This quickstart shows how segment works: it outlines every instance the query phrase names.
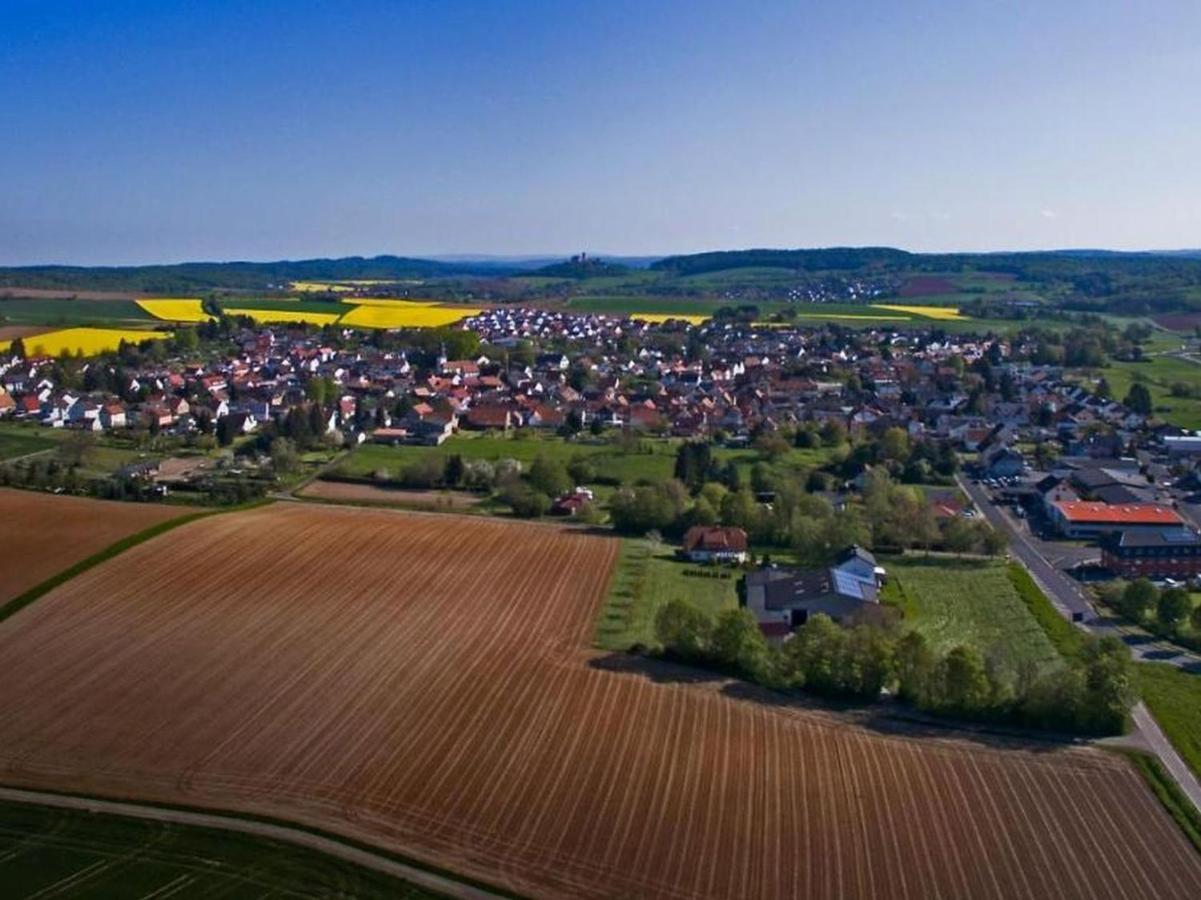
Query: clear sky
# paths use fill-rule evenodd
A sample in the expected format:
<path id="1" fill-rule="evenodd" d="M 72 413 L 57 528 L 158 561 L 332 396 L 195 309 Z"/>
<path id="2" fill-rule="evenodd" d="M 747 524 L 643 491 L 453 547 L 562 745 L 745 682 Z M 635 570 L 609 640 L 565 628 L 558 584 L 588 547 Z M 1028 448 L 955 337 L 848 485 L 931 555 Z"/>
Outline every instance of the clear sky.
<path id="1" fill-rule="evenodd" d="M 352 255 L 570 252 L 649 254 L 754 246 L 892 245 L 917 250 L 1077 247 L 1166 248 L 1201 245 L 1201 5 L 1195 0 L 829 0 L 822 2 L 467 0 L 182 2 L 0 0 L 0 264 L 63 262 L 94 264 Z"/>

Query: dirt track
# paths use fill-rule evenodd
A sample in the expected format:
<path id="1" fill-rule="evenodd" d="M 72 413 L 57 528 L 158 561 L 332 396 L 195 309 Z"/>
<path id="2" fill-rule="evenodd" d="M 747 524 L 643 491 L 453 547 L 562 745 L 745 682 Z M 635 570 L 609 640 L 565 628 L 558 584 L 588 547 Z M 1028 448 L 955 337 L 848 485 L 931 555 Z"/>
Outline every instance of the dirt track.
<path id="1" fill-rule="evenodd" d="M 833 714 L 745 699 L 737 684 L 680 681 L 680 671 L 586 650 L 616 544 L 576 533 L 480 519 L 289 504 L 192 523 L 86 573 L 0 625 L 0 652 L 8 674 L 0 682 L 0 780 L 7 784 L 256 812 L 340 832 L 530 895 L 554 897 L 1201 897 L 1201 861 L 1135 773 L 1119 758 L 1093 750 L 1001 749 L 930 737 L 887 736 L 845 723 Z"/>

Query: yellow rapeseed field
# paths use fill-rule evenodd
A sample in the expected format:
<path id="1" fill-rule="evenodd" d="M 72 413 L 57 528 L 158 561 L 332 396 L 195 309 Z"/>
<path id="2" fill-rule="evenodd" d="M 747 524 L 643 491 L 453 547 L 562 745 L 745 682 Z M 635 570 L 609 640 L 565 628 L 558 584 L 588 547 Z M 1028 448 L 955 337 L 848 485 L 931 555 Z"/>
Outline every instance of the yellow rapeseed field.
<path id="1" fill-rule="evenodd" d="M 80 327 L 49 332 L 24 339 L 27 356 L 61 356 L 64 352 L 73 355 L 80 353 L 86 357 L 117 350 L 122 340 L 135 344 L 148 340 L 160 340 L 170 338 L 172 333 L 117 329 Z"/>
<path id="2" fill-rule="evenodd" d="M 446 326 L 482 312 L 481 308 L 464 306 L 446 307 L 437 307 L 425 304 L 393 302 L 386 304 L 359 304 L 340 318 L 339 324 L 356 327 L 390 329 L 395 328 L 421 328 Z"/>
<path id="3" fill-rule="evenodd" d="M 316 312 L 300 310 L 258 310 L 250 308 L 227 308 L 223 310 L 230 315 L 246 316 L 261 324 L 294 323 L 300 323 L 320 325 L 332 324 L 339 320 L 339 314 L 335 313 Z"/>
<path id="4" fill-rule="evenodd" d="M 653 313 L 632 313 L 629 318 L 651 324 L 661 324 L 670 320 L 680 320 L 698 326 L 708 321 L 709 317 L 703 315 L 675 313 L 671 314 Z"/>
<path id="5" fill-rule="evenodd" d="M 146 312 L 157 319 L 166 321 L 191 323 L 209 321 L 213 318 L 203 311 L 201 299 L 181 298 L 156 298 L 144 300 L 137 300 L 138 305 Z"/>
<path id="6" fill-rule="evenodd" d="M 444 301 L 395 298 L 348 297 L 340 299 L 342 303 L 359 306 L 389 306 L 404 305 L 414 307 L 430 307 L 437 306 Z"/>
<path id="7" fill-rule="evenodd" d="M 873 308 L 905 313 L 922 317 L 938 320 L 960 320 L 968 318 L 962 314 L 957 307 L 928 306 L 918 305 L 906 305 L 874 304 Z"/>

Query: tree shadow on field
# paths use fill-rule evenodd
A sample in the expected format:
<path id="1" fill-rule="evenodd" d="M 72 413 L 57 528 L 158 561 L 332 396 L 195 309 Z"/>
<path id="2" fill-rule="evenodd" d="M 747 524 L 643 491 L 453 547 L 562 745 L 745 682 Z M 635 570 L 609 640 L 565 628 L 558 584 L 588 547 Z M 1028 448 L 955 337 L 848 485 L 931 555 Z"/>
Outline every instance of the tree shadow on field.
<path id="1" fill-rule="evenodd" d="M 853 726 L 884 737 L 966 742 L 994 749 L 1019 749 L 1034 753 L 1051 752 L 1088 743 L 1088 739 L 1072 735 L 935 717 L 888 698 L 872 704 L 844 702 L 803 693 L 775 690 L 718 672 L 662 659 L 648 654 L 613 652 L 591 660 L 588 664 L 593 669 L 620 674 L 641 676 L 657 684 L 694 685 L 718 689 L 721 695 L 733 700 L 824 718 L 827 722 Z"/>
<path id="2" fill-rule="evenodd" d="M 672 662 L 651 656 L 634 653 L 613 652 L 590 660 L 588 664 L 590 668 L 613 673 L 640 675 L 655 683 L 668 684 L 713 684 L 727 680 L 728 676 L 720 673 Z"/>

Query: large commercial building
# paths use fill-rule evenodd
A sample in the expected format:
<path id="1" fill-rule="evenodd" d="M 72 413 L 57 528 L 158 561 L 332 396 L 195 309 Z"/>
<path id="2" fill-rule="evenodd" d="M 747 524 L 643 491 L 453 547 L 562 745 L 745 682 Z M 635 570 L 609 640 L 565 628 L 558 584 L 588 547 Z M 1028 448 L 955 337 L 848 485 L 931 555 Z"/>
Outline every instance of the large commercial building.
<path id="1" fill-rule="evenodd" d="M 1126 578 L 1173 578 L 1183 580 L 1201 575 L 1201 536 L 1192 528 L 1180 527 L 1155 530 L 1116 532 L 1107 535 L 1101 540 L 1102 564 L 1111 571 Z"/>
<path id="2" fill-rule="evenodd" d="M 1150 503 L 1114 504 L 1091 501 L 1058 501 L 1050 504 L 1049 512 L 1056 529 L 1067 538 L 1085 539 L 1098 538 L 1111 532 L 1125 533 L 1158 530 L 1183 527 L 1184 523 L 1179 514 L 1169 507 Z"/>

